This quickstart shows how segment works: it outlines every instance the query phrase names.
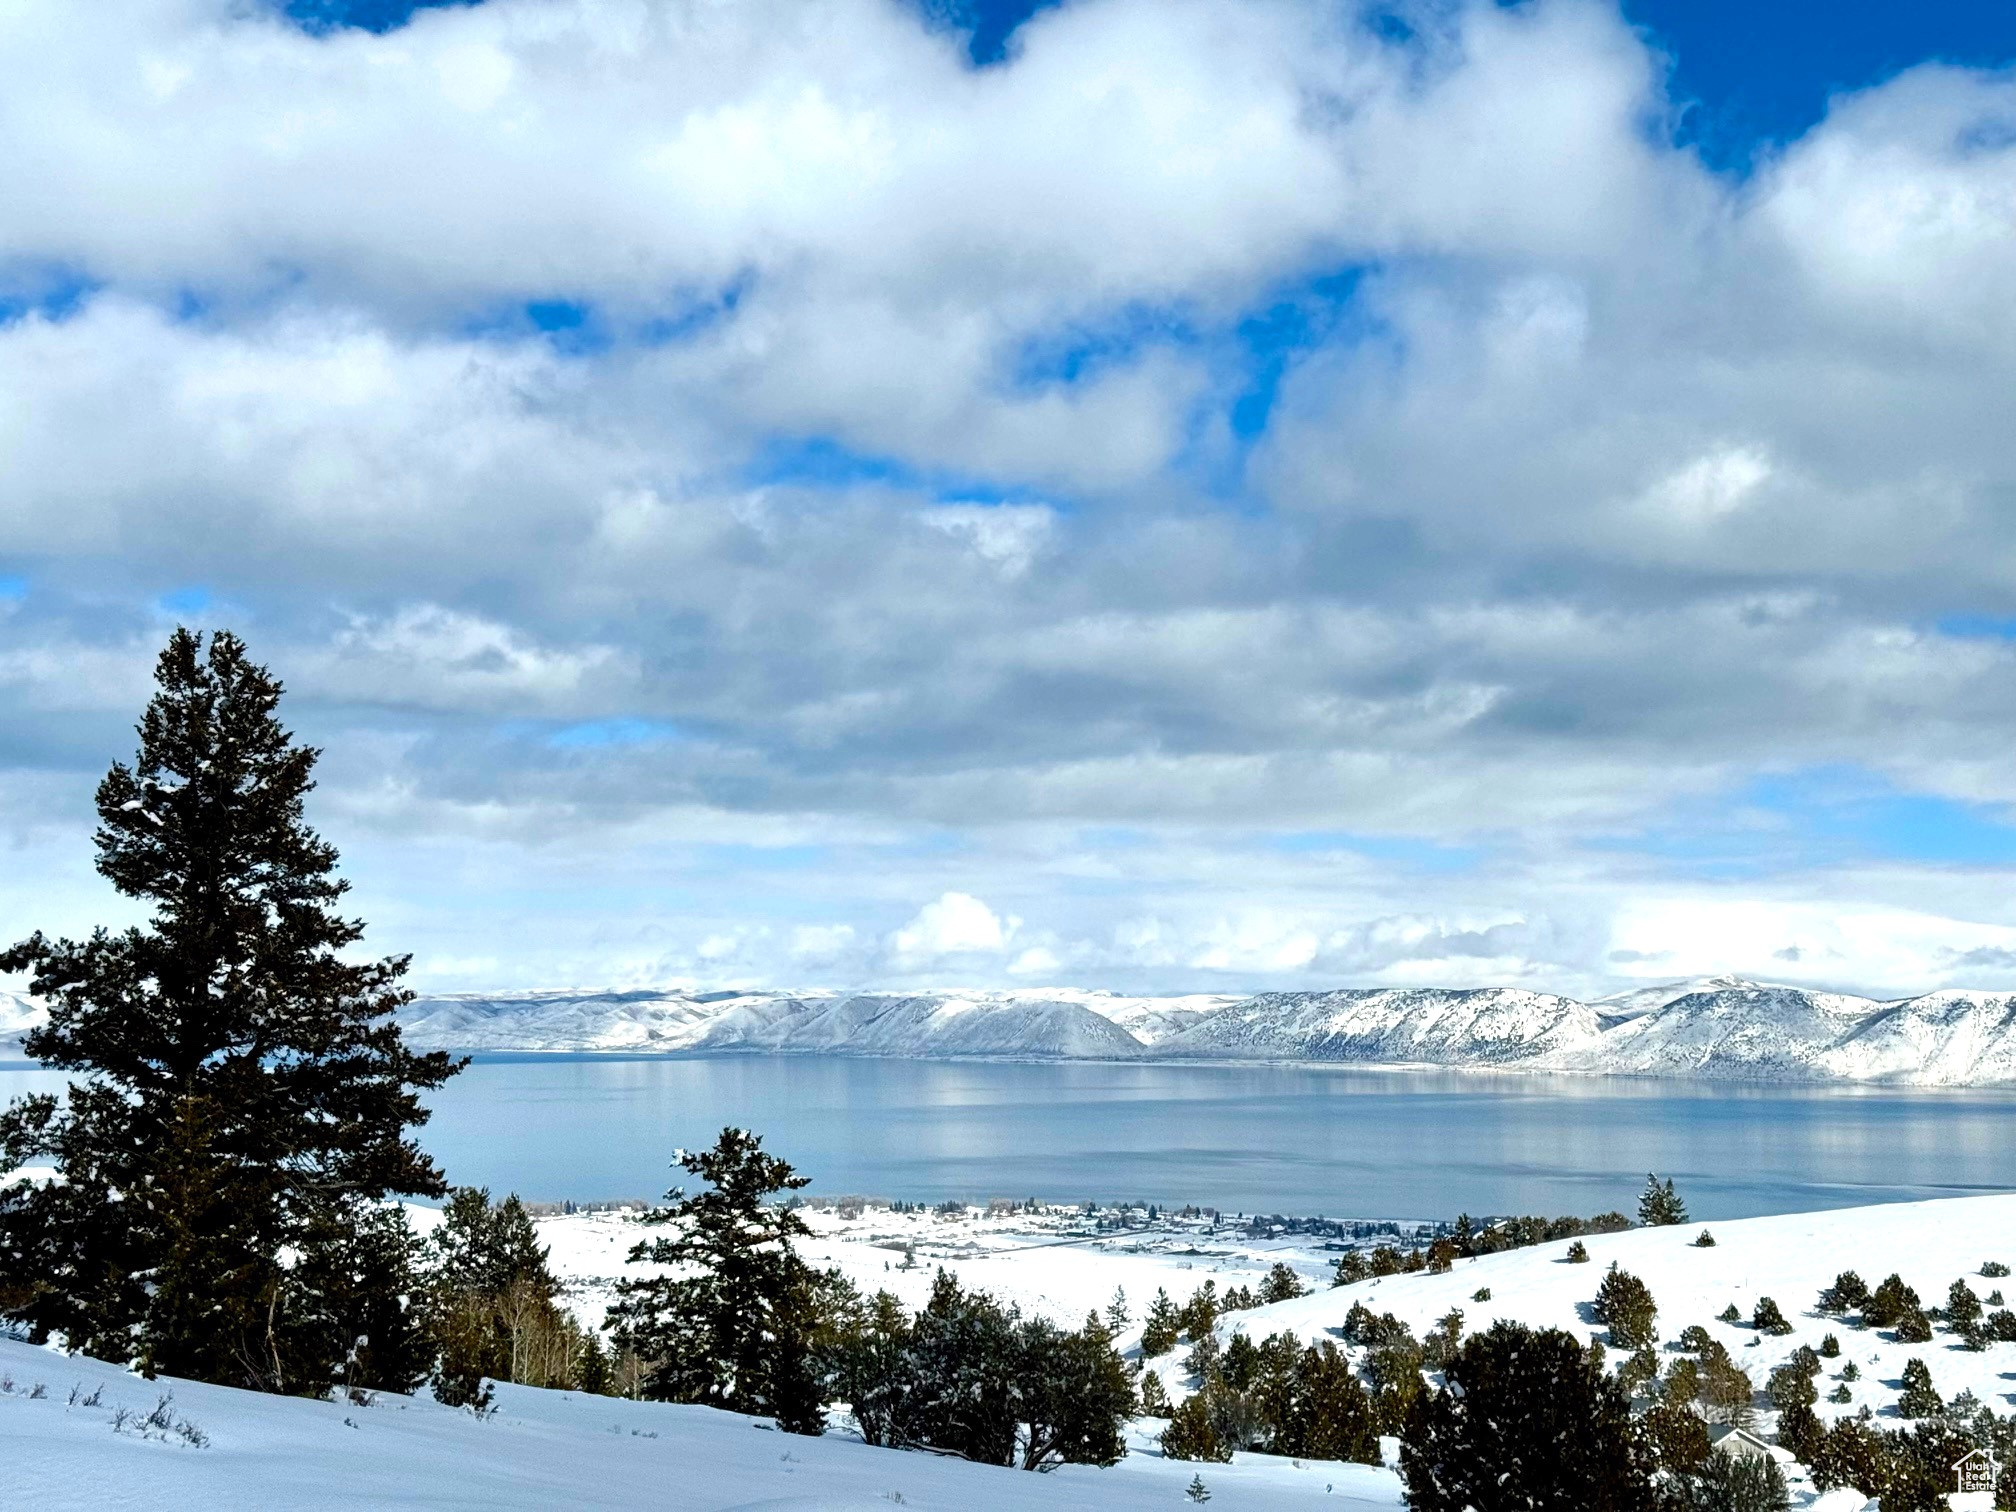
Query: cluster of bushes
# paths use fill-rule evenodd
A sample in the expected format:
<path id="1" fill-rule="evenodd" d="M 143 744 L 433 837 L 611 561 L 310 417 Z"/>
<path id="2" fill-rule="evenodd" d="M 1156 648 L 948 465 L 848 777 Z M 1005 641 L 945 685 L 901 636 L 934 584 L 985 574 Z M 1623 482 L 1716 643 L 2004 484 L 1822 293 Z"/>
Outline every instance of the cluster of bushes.
<path id="1" fill-rule="evenodd" d="M 1378 1463 L 1377 1427 L 1372 1399 L 1344 1354 L 1328 1341 L 1306 1347 L 1288 1333 L 1277 1333 L 1256 1346 L 1243 1332 L 1205 1362 L 1200 1387 L 1177 1408 L 1161 1441 L 1165 1455 L 1177 1459 L 1226 1461 L 1235 1450 L 1254 1450 L 1286 1456 Z"/>
<path id="2" fill-rule="evenodd" d="M 1342 1285 L 1393 1274 L 1420 1272 L 1439 1273 L 1448 1271 L 1456 1260 L 1482 1256 L 1580 1236 L 1621 1232 L 1633 1226 L 1630 1219 L 1620 1212 L 1610 1212 L 1590 1217 L 1516 1217 L 1480 1227 L 1468 1214 L 1460 1215 L 1449 1233 L 1404 1251 L 1392 1244 L 1348 1252 L 1339 1259 L 1332 1285 Z"/>
<path id="3" fill-rule="evenodd" d="M 1240 1284 L 1220 1294 L 1214 1281 L 1208 1279 L 1180 1308 L 1170 1300 L 1165 1289 L 1158 1289 L 1143 1320 L 1142 1351 L 1150 1359 L 1167 1353 L 1186 1337 L 1194 1345 L 1212 1334 L 1219 1316 L 1300 1297 L 1306 1289 L 1297 1273 L 1285 1263 L 1274 1263 L 1256 1291 Z"/>

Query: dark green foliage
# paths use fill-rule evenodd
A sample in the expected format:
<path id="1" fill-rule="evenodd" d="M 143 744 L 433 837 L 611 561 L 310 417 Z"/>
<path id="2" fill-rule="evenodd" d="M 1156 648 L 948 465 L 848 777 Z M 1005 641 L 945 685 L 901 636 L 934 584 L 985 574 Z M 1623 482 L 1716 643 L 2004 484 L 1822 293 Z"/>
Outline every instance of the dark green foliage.
<path id="1" fill-rule="evenodd" d="M 1893 1273 L 1868 1296 L 1861 1308 L 1862 1321 L 1865 1326 L 1879 1328 L 1895 1326 L 1910 1314 L 1922 1312 L 1919 1295 Z"/>
<path id="2" fill-rule="evenodd" d="M 1286 1264 L 1277 1262 L 1270 1269 L 1261 1286 L 1259 1296 L 1262 1304 L 1270 1304 L 1293 1299 L 1304 1295 L 1305 1289 L 1299 1275 Z"/>
<path id="3" fill-rule="evenodd" d="M 1908 1432 L 1883 1436 L 1887 1452 L 1882 1485 L 1878 1489 L 1882 1512 L 1949 1512 L 1948 1494 L 1954 1489 L 1953 1464 L 1977 1446 L 1947 1423 L 1928 1421 L 1914 1425 Z"/>
<path id="4" fill-rule="evenodd" d="M 1826 1358 L 1837 1358 L 1841 1352 L 1841 1347 L 1837 1336 L 1831 1332 L 1824 1336 L 1818 1351 L 1819 1355 Z"/>
<path id="5" fill-rule="evenodd" d="M 1701 1248 L 1716 1247 L 1716 1241 L 1710 1230 L 1704 1228 L 1692 1243 L 1693 1247 Z"/>
<path id="6" fill-rule="evenodd" d="M 1637 1423 L 1658 1469 L 1671 1476 L 1692 1475 L 1712 1453 L 1706 1425 L 1699 1415 L 1674 1402 L 1662 1401 L 1653 1405 L 1638 1417 Z"/>
<path id="7" fill-rule="evenodd" d="M 1178 1341 L 1181 1331 L 1180 1318 L 1165 1289 L 1158 1288 L 1145 1319 L 1142 1337 L 1143 1355 L 1153 1359 L 1169 1352 Z"/>
<path id="8" fill-rule="evenodd" d="M 1849 1404 L 1852 1400 L 1852 1394 L 1846 1382 L 1836 1385 L 1834 1390 L 1827 1394 L 1827 1399 L 1830 1403 L 1839 1404 Z"/>
<path id="9" fill-rule="evenodd" d="M 1921 1358 L 1913 1357 L 1905 1363 L 1902 1379 L 1902 1390 L 1897 1404 L 1900 1415 L 1912 1419 L 1934 1417 L 1943 1411 L 1944 1403 L 1934 1387 L 1929 1368 Z"/>
<path id="10" fill-rule="evenodd" d="M 1218 1436 L 1206 1407 L 1203 1392 L 1188 1396 L 1177 1408 L 1159 1440 L 1164 1454 L 1169 1459 L 1226 1463 L 1231 1460 L 1232 1452 Z"/>
<path id="11" fill-rule="evenodd" d="M 1408 1504 L 1416 1512 L 1498 1512 L 1554 1506 L 1638 1512 L 1651 1503 L 1651 1453 L 1634 1427 L 1624 1394 L 1595 1368 L 1575 1338 L 1559 1330 L 1533 1330 L 1506 1321 L 1468 1339 L 1447 1369 L 1445 1385 L 1423 1399 L 1407 1426 L 1400 1462 Z"/>
<path id="12" fill-rule="evenodd" d="M 1898 1319 L 1893 1334 L 1898 1342 L 1915 1343 L 1930 1342 L 1933 1336 L 1930 1321 L 1922 1310 L 1913 1309 Z"/>
<path id="13" fill-rule="evenodd" d="M 1701 1354 L 1721 1347 L 1701 1324 L 1691 1324 L 1683 1330 L 1677 1342 L 1681 1349 L 1690 1353 Z"/>
<path id="14" fill-rule="evenodd" d="M 484 1378 L 551 1387 L 606 1391 L 608 1363 L 599 1343 L 555 1303 L 560 1291 L 530 1218 L 515 1195 L 493 1204 L 486 1189 L 460 1187 L 451 1194 L 442 1223 L 424 1246 L 429 1269 L 424 1290 L 428 1331 L 437 1352 L 434 1387 L 435 1397 L 448 1405 L 486 1407 L 491 1397 Z"/>
<path id="15" fill-rule="evenodd" d="M 1820 1356 L 1809 1346 L 1802 1344 L 1796 1348 L 1788 1358 L 1787 1366 L 1797 1369 L 1809 1377 L 1817 1376 L 1822 1370 Z"/>
<path id="16" fill-rule="evenodd" d="M 1656 1303 L 1642 1280 L 1612 1263 L 1597 1291 L 1593 1308 L 1595 1319 L 1608 1327 L 1613 1346 L 1634 1351 L 1656 1343 Z"/>
<path id="17" fill-rule="evenodd" d="M 791 1304 L 803 1295 L 807 1269 L 790 1242 L 810 1232 L 796 1212 L 770 1199 L 808 1184 L 787 1163 L 762 1151 L 758 1135 L 728 1127 L 710 1151 L 682 1154 L 678 1165 L 708 1185 L 690 1197 L 677 1187 L 667 1194 L 669 1206 L 647 1213 L 645 1223 L 674 1227 L 670 1235 L 637 1244 L 629 1259 L 678 1268 L 677 1275 L 623 1279 L 609 1317 L 616 1343 L 650 1362 L 643 1394 L 658 1400 L 705 1404 L 743 1413 L 775 1415 L 789 1431 L 820 1432 L 818 1416 L 798 1410 L 811 1392 L 806 1330 L 811 1323 Z"/>
<path id="18" fill-rule="evenodd" d="M 1361 1251 L 1351 1250 L 1339 1258 L 1332 1282 L 1333 1287 L 1352 1284 L 1367 1279 L 1372 1274 L 1369 1263 Z"/>
<path id="19" fill-rule="evenodd" d="M 1112 1464 L 1125 1452 L 1120 1430 L 1136 1409 L 1135 1390 L 1104 1321 L 1090 1314 L 1083 1328 L 1069 1333 L 1043 1320 L 1026 1320 L 984 1293 L 967 1291 L 941 1269 L 927 1305 L 911 1320 L 893 1297 L 878 1293 L 859 1322 L 837 1345 L 836 1389 L 848 1397 L 865 1440 L 879 1445 L 930 1449 L 982 1462 L 1040 1470 L 1064 1463 Z M 1156 1377 L 1143 1374 L 1143 1406 L 1153 1412 L 1167 1411 L 1168 1402 Z"/>
<path id="20" fill-rule="evenodd" d="M 1236 1331 L 1223 1351 L 1220 1367 L 1224 1380 L 1233 1390 L 1243 1392 L 1252 1385 L 1260 1363 L 1260 1351 L 1248 1334 Z"/>
<path id="21" fill-rule="evenodd" d="M 1846 1381 L 1854 1381 L 1860 1378 L 1859 1366 L 1852 1360 L 1844 1365 L 1842 1372 L 1842 1379 Z"/>
<path id="22" fill-rule="evenodd" d="M 1274 1454 L 1375 1464 L 1380 1462 L 1372 1401 L 1342 1353 L 1328 1341 L 1301 1351 L 1295 1362 L 1289 1415 L 1271 1449 Z"/>
<path id="23" fill-rule="evenodd" d="M 1490 1287 L 1483 1287 L 1474 1292 L 1471 1299 L 1475 1303 L 1483 1303 L 1491 1300 L 1492 1295 Z"/>
<path id="24" fill-rule="evenodd" d="M 1995 1261 L 1984 1262 L 1980 1269 L 1980 1275 L 1987 1278 L 1994 1279 L 2010 1276 L 2010 1268 L 2005 1264 Z"/>
<path id="25" fill-rule="evenodd" d="M 1736 1323 L 1741 1321 L 1741 1315 L 1736 1305 L 1732 1301 L 1721 1313 L 1717 1315 L 1719 1320 L 1729 1323 Z"/>
<path id="26" fill-rule="evenodd" d="M 1617 1369 L 1616 1378 L 1619 1387 L 1634 1399 L 1657 1379 L 1659 1374 L 1659 1360 L 1653 1349 L 1648 1345 L 1637 1350 Z"/>
<path id="27" fill-rule="evenodd" d="M 1786 1335 L 1792 1333 L 1792 1327 L 1773 1298 L 1761 1296 L 1753 1309 L 1752 1326 L 1763 1333 L 1776 1336 Z"/>
<path id="28" fill-rule="evenodd" d="M 1158 1374 L 1152 1371 L 1143 1371 L 1140 1380 L 1139 1396 L 1141 1413 L 1148 1416 L 1165 1417 L 1169 1415 L 1170 1405 L 1167 1393 Z"/>
<path id="29" fill-rule="evenodd" d="M 1014 1417 L 1022 1424 L 1020 1462 L 1024 1470 L 1042 1471 L 1061 1464 L 1113 1465 L 1126 1453 L 1121 1427 L 1135 1413 L 1135 1395 L 1122 1361 L 1112 1347 L 1112 1337 L 1099 1317 L 1090 1314 L 1081 1330 L 1067 1333 L 1040 1319 L 1022 1323 L 1017 1340 L 1019 1376 Z"/>
<path id="30" fill-rule="evenodd" d="M 1183 1333 L 1195 1344 L 1213 1333 L 1217 1319 L 1222 1309 L 1215 1282 L 1207 1279 L 1193 1294 L 1178 1312 L 1178 1319 Z"/>
<path id="31" fill-rule="evenodd" d="M 98 788 L 97 870 L 122 894 L 150 910 L 146 926 L 55 942 L 39 934 L 0 954 L 0 972 L 27 972 L 50 1017 L 24 1040 L 28 1055 L 78 1076 L 65 1101 L 30 1097 L 0 1113 L 0 1168 L 48 1159 L 64 1180 L 11 1186 L 0 1197 L 0 1305 L 38 1340 L 60 1332 L 70 1348 L 160 1372 L 268 1391 L 320 1395 L 338 1386 L 409 1389 L 421 1372 L 420 1351 L 400 1302 L 413 1240 L 377 1211 L 388 1194 L 439 1195 L 444 1182 L 406 1132 L 426 1119 L 417 1094 L 443 1084 L 456 1068 L 446 1056 L 410 1054 L 390 1016 L 405 1002 L 405 959 L 351 961 L 363 927 L 335 911 L 348 886 L 334 875 L 338 855 L 307 826 L 302 811 L 318 752 L 296 745 L 274 716 L 282 689 L 229 633 L 203 638 L 179 629 L 161 655 L 134 766 L 115 765 Z"/>
<path id="32" fill-rule="evenodd" d="M 1195 1475 L 1185 1490 L 1186 1499 L 1195 1505 L 1207 1502 L 1211 1499 L 1211 1493 L 1203 1481 L 1201 1475 Z"/>
<path id="33" fill-rule="evenodd" d="M 1780 1467 L 1771 1459 L 1741 1458 L 1719 1452 L 1710 1454 L 1695 1476 L 1678 1506 L 1690 1512 L 1787 1512 L 1790 1506 L 1789 1488 Z"/>
<path id="34" fill-rule="evenodd" d="M 1817 1310 L 1824 1313 L 1843 1314 L 1861 1309 L 1868 1303 L 1871 1295 L 1869 1289 L 1858 1273 L 1851 1270 L 1840 1273 L 1833 1284 L 1821 1291 L 1817 1303 Z"/>
<path id="35" fill-rule="evenodd" d="M 1440 1370 L 1455 1353 L 1460 1344 L 1463 1328 L 1464 1316 L 1460 1309 L 1453 1309 L 1438 1320 L 1434 1328 L 1422 1342 L 1422 1366 L 1430 1370 Z"/>
<path id="36" fill-rule="evenodd" d="M 1746 1425 L 1752 1418 L 1754 1388 L 1749 1376 L 1734 1364 L 1725 1351 L 1717 1351 L 1704 1357 L 1700 1363 L 1699 1390 L 1696 1400 L 1705 1417 L 1712 1422 Z"/>
<path id="37" fill-rule="evenodd" d="M 1568 1263 L 1587 1263 L 1590 1258 L 1586 1245 L 1579 1239 L 1572 1242 L 1568 1247 L 1565 1253 L 1565 1258 Z"/>
<path id="38" fill-rule="evenodd" d="M 1947 1321 L 1957 1332 L 1976 1322 L 1984 1315 L 1981 1300 L 1964 1279 L 1956 1279 L 1951 1285 L 1945 1312 Z"/>
<path id="39" fill-rule="evenodd" d="M 1767 1383 L 1767 1395 L 1774 1408 L 1782 1413 L 1793 1406 L 1811 1407 L 1817 1399 L 1817 1392 L 1811 1375 L 1794 1362 L 1788 1362 L 1772 1371 Z"/>
<path id="40" fill-rule="evenodd" d="M 1646 1226 L 1671 1226 L 1685 1223 L 1687 1219 L 1686 1206 L 1678 1195 L 1670 1177 L 1663 1184 L 1653 1175 L 1648 1175 L 1647 1184 L 1639 1200 L 1638 1215 L 1640 1224 Z"/>
<path id="41" fill-rule="evenodd" d="M 1853 1418 L 1845 1418 L 1832 1425 L 1807 1462 L 1817 1488 L 1823 1491 L 1844 1487 L 1856 1488 L 1866 1496 L 1880 1494 L 1887 1479 L 1889 1454 L 1884 1435 L 1866 1423 Z"/>

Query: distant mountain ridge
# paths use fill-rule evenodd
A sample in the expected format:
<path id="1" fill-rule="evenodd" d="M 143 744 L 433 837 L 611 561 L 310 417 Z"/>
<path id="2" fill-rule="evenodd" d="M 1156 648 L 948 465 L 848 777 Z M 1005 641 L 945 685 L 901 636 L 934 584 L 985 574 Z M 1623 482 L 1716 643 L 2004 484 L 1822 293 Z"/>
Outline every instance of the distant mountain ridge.
<path id="1" fill-rule="evenodd" d="M 2016 992 L 1947 989 L 1889 1002 L 1726 976 L 1637 988 L 1587 1002 L 1524 988 L 1374 988 L 1164 997 L 1057 988 L 909 992 L 592 990 L 438 995 L 416 999 L 399 1017 L 415 1047 L 463 1052 L 644 1054 L 766 1052 L 906 1057 L 1419 1065 L 1533 1070 L 1576 1074 L 1686 1076 L 1731 1080 L 1955 1086 L 2016 1086 Z M 38 1007 L 16 994 L 0 992 L 0 1056 L 19 1055 L 19 1036 L 41 1016 Z"/>

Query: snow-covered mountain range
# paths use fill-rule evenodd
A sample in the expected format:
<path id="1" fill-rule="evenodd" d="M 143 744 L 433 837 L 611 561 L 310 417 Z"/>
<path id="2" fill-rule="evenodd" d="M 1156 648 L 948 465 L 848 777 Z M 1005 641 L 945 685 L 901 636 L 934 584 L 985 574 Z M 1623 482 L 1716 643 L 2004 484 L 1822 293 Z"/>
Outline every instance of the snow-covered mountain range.
<path id="1" fill-rule="evenodd" d="M 2016 993 L 1948 989 L 1888 1002 L 1799 987 L 1720 977 L 1636 989 L 1587 1002 L 1523 988 L 1383 988 L 1234 995 L 1130 996 L 1079 988 L 882 992 L 537 991 L 420 997 L 400 1014 L 409 1041 L 419 1048 L 495 1053 L 629 1053 L 790 1052 L 927 1058 L 966 1057 L 1411 1064 L 1578 1073 L 1957 1086 L 2016 1085 Z M 19 1036 L 40 1014 L 28 999 L 0 991 L 0 1059 L 19 1055 Z"/>

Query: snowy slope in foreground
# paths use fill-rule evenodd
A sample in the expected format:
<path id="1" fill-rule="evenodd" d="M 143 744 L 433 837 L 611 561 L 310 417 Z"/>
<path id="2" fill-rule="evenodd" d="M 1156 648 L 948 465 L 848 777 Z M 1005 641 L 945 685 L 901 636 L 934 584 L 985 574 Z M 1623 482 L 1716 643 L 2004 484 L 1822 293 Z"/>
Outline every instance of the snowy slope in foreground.
<path id="1" fill-rule="evenodd" d="M 1267 1512 L 1312 1508 L 1386 1511 L 1399 1505 L 1397 1477 L 1384 1469 L 1244 1456 L 1227 1467 L 1169 1462 L 1140 1434 L 1127 1458 L 1109 1470 L 1070 1466 L 1042 1475 L 862 1445 L 837 1435 L 812 1440 L 765 1431 L 754 1420 L 714 1411 L 500 1386 L 498 1415 L 487 1422 L 416 1399 L 382 1395 L 368 1408 L 266 1396 L 183 1382 L 141 1380 L 114 1367 L 0 1339 L 0 1447 L 0 1505 L 50 1512 L 138 1508 L 153 1512 L 316 1512 L 333 1507 L 476 1509 L 509 1512 L 610 1508 L 703 1512 L 747 1508 L 885 1512 L 893 1505 L 956 1512 L 985 1507 L 1011 1512 L 1162 1509 L 1185 1505 L 1182 1489 L 1201 1468 L 1216 1505 Z M 173 1389 L 173 1411 L 209 1436 L 208 1448 L 144 1439 L 111 1428 L 116 1407 L 147 1412 L 163 1389 Z M 69 1404 L 72 1384 L 104 1393 L 97 1407 Z"/>

